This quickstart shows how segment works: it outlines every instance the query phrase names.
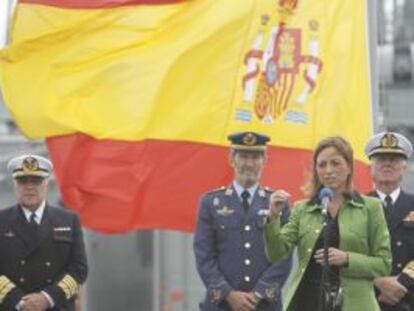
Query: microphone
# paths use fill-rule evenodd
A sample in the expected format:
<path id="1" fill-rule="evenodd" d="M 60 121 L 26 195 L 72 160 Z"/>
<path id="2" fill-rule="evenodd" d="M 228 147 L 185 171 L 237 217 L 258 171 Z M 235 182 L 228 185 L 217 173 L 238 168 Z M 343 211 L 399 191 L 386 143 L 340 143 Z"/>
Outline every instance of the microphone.
<path id="1" fill-rule="evenodd" d="M 328 205 L 330 202 L 334 194 L 334 193 L 331 189 L 327 187 L 323 187 L 320 191 L 319 194 L 319 198 L 323 207 L 322 210 L 322 214 L 323 216 L 327 216 L 328 210 Z"/>

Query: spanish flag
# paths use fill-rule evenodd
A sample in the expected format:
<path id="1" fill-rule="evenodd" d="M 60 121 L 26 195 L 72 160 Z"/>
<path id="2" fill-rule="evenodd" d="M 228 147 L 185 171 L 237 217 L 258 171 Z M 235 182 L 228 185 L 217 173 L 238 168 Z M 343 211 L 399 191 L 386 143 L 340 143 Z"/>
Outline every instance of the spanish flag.
<path id="1" fill-rule="evenodd" d="M 229 133 L 245 130 L 257 131 L 270 135 L 272 139 L 262 183 L 270 187 L 288 189 L 297 199 L 302 196 L 300 189 L 308 176 L 311 153 L 317 141 L 325 136 L 339 134 L 351 141 L 356 155 L 356 187 L 363 191 L 368 190 L 367 160 L 363 154 L 364 144 L 372 133 L 367 49 L 365 1 L 320 0 L 21 0 L 16 8 L 8 46 L 0 52 L 0 82 L 8 109 L 21 130 L 28 138 L 46 138 L 63 200 L 68 207 L 79 212 L 84 224 L 90 228 L 106 232 L 123 232 L 138 228 L 155 228 L 193 231 L 198 198 L 204 191 L 229 184 L 232 179 L 226 138 Z"/>

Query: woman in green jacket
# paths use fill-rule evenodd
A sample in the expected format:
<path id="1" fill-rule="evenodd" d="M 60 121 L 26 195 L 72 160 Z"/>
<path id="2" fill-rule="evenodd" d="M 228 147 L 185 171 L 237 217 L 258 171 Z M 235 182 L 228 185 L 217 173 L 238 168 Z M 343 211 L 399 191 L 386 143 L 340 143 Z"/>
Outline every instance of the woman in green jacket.
<path id="1" fill-rule="evenodd" d="M 380 310 L 376 300 L 373 284 L 374 278 L 388 275 L 391 268 L 391 258 L 389 236 L 381 204 L 377 199 L 361 195 L 352 189 L 353 163 L 353 152 L 349 143 L 341 137 L 329 137 L 319 142 L 314 152 L 312 174 L 311 179 L 306 189 L 310 199 L 297 202 L 289 222 L 280 229 L 279 215 L 285 201 L 289 199 L 289 194 L 282 190 L 276 191 L 271 197 L 269 218 L 265 232 L 266 250 L 268 258 L 271 262 L 277 262 L 288 256 L 296 245 L 298 249 L 299 266 L 296 270 L 284 300 L 284 310 L 293 311 L 303 311 L 338 310 L 349 311 L 364 310 L 371 311 Z M 334 309 L 326 305 L 326 286 L 322 286 L 322 277 L 323 271 L 328 271 L 328 278 L 333 295 L 343 298 L 342 308 Z M 323 187 L 329 187 L 334 193 L 327 207 L 327 219 L 322 216 L 323 207 L 317 196 Z M 324 270 L 324 257 L 323 246 L 325 230 L 328 230 L 328 256 L 329 268 Z"/>

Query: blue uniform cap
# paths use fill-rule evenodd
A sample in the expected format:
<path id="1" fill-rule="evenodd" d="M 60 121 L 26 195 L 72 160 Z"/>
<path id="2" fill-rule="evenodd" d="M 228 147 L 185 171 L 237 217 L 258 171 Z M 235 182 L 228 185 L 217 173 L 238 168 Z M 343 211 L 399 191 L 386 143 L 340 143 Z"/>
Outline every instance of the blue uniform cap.
<path id="1" fill-rule="evenodd" d="M 8 170 L 12 175 L 13 178 L 16 178 L 26 176 L 37 176 L 41 177 L 46 178 L 50 175 L 53 169 L 52 163 L 47 159 L 43 157 L 36 155 L 32 155 L 22 155 L 11 159 L 8 163 Z"/>
<path id="2" fill-rule="evenodd" d="M 373 136 L 367 143 L 365 148 L 365 152 L 366 156 L 370 158 L 377 154 L 395 154 L 400 155 L 407 159 L 410 157 L 413 151 L 413 147 L 410 141 L 404 136 L 398 133 L 392 132 L 383 132 Z"/>
<path id="3" fill-rule="evenodd" d="M 235 133 L 229 135 L 228 138 L 231 143 L 232 148 L 237 150 L 258 151 L 266 151 L 266 144 L 270 141 L 270 137 L 266 135 L 254 132 L 239 132 Z"/>

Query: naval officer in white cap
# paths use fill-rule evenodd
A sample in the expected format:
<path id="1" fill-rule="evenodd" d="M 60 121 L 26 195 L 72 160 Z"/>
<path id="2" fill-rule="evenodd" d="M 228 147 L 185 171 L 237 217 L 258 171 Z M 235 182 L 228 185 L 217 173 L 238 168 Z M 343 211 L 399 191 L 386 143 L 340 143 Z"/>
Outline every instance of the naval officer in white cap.
<path id="1" fill-rule="evenodd" d="M 413 147 L 410 141 L 403 135 L 393 132 L 383 132 L 373 136 L 366 145 L 365 152 L 371 162 L 371 173 L 374 183 L 374 189 L 370 194 L 382 200 L 391 239 L 391 245 L 393 261 L 391 276 L 378 278 L 373 282 L 378 291 L 378 297 L 382 311 L 403 311 L 414 310 L 414 195 L 402 189 L 402 184 L 407 164 L 407 160 L 413 152 Z"/>
<path id="2" fill-rule="evenodd" d="M 41 310 L 65 311 L 74 310 L 74 301 L 80 285 L 85 281 L 87 273 L 87 266 L 85 250 L 81 227 L 77 215 L 63 209 L 53 207 L 46 202 L 49 177 L 53 169 L 52 163 L 46 158 L 36 155 L 23 155 L 11 159 L 7 165 L 12 178 L 14 192 L 17 200 L 16 204 L 0 211 L 0 311 L 16 310 L 20 311 Z"/>

